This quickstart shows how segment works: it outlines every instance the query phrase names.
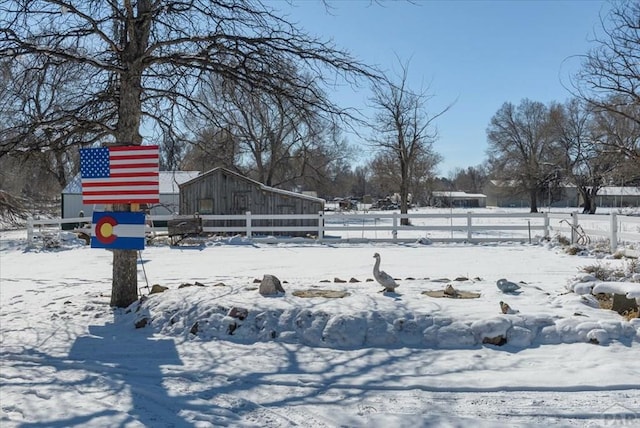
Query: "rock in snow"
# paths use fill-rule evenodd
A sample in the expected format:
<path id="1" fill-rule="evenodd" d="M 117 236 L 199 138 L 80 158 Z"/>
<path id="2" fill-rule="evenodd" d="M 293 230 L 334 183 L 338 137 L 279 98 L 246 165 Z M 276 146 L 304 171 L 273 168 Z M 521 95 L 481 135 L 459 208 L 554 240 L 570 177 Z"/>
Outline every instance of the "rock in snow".
<path id="1" fill-rule="evenodd" d="M 259 289 L 259 293 L 264 296 L 268 296 L 277 295 L 280 293 L 286 293 L 282 286 L 280 281 L 277 277 L 273 275 L 265 274 L 260 284 Z"/>

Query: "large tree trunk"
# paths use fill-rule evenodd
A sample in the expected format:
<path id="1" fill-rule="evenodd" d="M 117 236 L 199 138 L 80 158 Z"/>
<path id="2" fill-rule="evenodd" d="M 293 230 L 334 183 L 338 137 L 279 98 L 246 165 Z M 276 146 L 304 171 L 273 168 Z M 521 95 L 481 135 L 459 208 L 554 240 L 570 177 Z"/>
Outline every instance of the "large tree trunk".
<path id="1" fill-rule="evenodd" d="M 137 266 L 137 250 L 113 250 L 113 268 L 112 272 L 113 276 L 112 291 L 110 305 L 116 307 L 127 307 L 138 299 Z"/>
<path id="2" fill-rule="evenodd" d="M 590 189 L 586 189 L 582 194 L 584 202 L 583 209 L 583 214 L 595 214 L 596 210 L 595 196 L 596 192 Z"/>
<path id="3" fill-rule="evenodd" d="M 115 249 L 113 252 L 112 275 L 112 288 L 110 305 L 116 307 L 127 307 L 138 299 L 137 264 L 137 250 L 127 250 Z M 114 211 L 130 211 L 130 204 L 121 204 L 112 206 Z"/>
<path id="4" fill-rule="evenodd" d="M 401 196 L 401 200 L 400 209 L 401 214 L 407 214 L 408 212 L 408 192 L 404 191 L 403 191 L 400 196 Z M 409 225 L 411 224 L 408 218 L 401 218 L 401 225 Z"/>
<path id="5" fill-rule="evenodd" d="M 530 212 L 533 213 L 538 213 L 538 207 L 537 203 L 538 203 L 537 199 L 538 197 L 537 190 L 530 190 L 530 203 L 531 207 Z"/>
<path id="6" fill-rule="evenodd" d="M 139 132 L 142 113 L 142 104 L 141 100 L 143 67 L 142 60 L 148 44 L 150 21 L 145 19 L 150 7 L 150 0 L 142 0 L 137 3 L 137 17 L 129 16 L 123 43 L 125 47 L 122 53 L 122 59 L 125 66 L 119 77 L 120 88 L 119 95 L 118 122 L 116 132 L 116 145 L 142 145 L 142 138 Z M 138 299 L 137 270 L 137 252 L 133 250 L 113 250 L 113 269 L 111 306 L 120 307 L 127 307 Z M 131 204 L 116 204 L 113 211 L 131 211 Z"/>

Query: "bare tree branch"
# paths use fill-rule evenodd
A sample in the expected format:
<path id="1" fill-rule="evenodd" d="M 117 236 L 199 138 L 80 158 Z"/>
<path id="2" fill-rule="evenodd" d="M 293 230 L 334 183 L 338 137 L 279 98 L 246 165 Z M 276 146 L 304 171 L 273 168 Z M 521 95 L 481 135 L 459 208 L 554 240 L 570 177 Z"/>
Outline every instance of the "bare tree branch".
<path id="1" fill-rule="evenodd" d="M 372 144 L 393 160 L 393 167 L 389 172 L 396 176 L 401 202 L 401 213 L 407 213 L 408 209 L 409 190 L 412 180 L 420 175 L 431 174 L 440 159 L 439 155 L 433 152 L 432 146 L 437 138 L 437 130 L 434 122 L 442 115 L 448 111 L 451 105 L 434 114 L 429 114 L 426 109 L 427 104 L 433 97 L 424 89 L 419 92 L 415 92 L 408 88 L 408 64 L 403 64 L 395 82 L 388 78 L 373 85 L 371 101 L 376 112 L 372 126 L 375 134 L 372 140 Z M 429 158 L 434 162 L 422 162 L 422 165 L 429 165 L 430 170 L 416 171 L 420 161 Z"/>

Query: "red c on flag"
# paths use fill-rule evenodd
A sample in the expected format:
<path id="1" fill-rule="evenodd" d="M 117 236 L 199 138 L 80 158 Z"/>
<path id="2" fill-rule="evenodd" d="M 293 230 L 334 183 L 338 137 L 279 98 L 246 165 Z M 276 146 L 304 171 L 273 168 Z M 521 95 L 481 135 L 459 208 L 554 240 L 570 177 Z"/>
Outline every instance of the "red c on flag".
<path id="1" fill-rule="evenodd" d="M 113 243 L 117 239 L 117 235 L 115 235 L 113 229 L 118 223 L 113 217 L 109 216 L 104 216 L 96 223 L 95 230 L 95 235 L 97 240 L 103 244 L 108 245 Z"/>

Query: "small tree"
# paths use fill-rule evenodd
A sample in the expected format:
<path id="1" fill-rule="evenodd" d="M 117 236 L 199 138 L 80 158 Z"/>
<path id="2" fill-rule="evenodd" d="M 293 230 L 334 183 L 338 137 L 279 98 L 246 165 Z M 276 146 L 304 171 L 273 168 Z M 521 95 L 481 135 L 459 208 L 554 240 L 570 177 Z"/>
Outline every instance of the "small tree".
<path id="1" fill-rule="evenodd" d="M 204 172 L 217 167 L 224 167 L 240 173 L 239 166 L 239 159 L 241 154 L 239 146 L 236 140 L 227 129 L 220 129 L 213 127 L 199 127 L 195 134 L 194 139 L 188 147 L 185 155 L 180 165 L 182 169 L 189 170 L 197 170 Z"/>
<path id="2" fill-rule="evenodd" d="M 388 172 L 392 175 L 400 196 L 400 212 L 406 214 L 408 210 L 410 187 L 412 181 L 427 175 L 433 175 L 436 166 L 440 159 L 439 155 L 433 151 L 433 144 L 437 138 L 437 132 L 434 121 L 448 110 L 450 106 L 431 116 L 426 110 L 427 103 L 434 97 L 425 90 L 413 93 L 408 86 L 408 65 L 402 65 L 397 82 L 387 79 L 373 85 L 371 101 L 373 106 L 377 111 L 373 121 L 374 135 L 371 140 L 381 153 L 382 165 L 387 159 Z M 431 160 L 423 163 L 428 169 L 416 170 L 418 160 Z M 402 218 L 402 224 L 408 224 L 408 219 Z"/>
<path id="3" fill-rule="evenodd" d="M 330 120 L 323 118 L 320 110 L 315 111 L 310 107 L 305 110 L 297 109 L 286 96 L 229 85 L 225 80 L 217 76 L 210 76 L 207 86 L 203 86 L 200 97 L 206 102 L 211 110 L 218 111 L 213 118 L 205 118 L 201 121 L 208 127 L 224 129 L 234 140 L 233 147 L 237 148 L 239 155 L 235 166 L 246 175 L 270 186 L 293 188 L 302 180 L 321 174 L 326 165 L 326 160 L 340 153 L 331 149 L 339 147 L 339 141 L 333 138 L 335 126 Z M 322 93 L 310 77 L 301 76 L 300 80 L 308 79 L 307 88 L 313 88 L 313 92 Z M 295 67 L 291 66 L 289 73 L 298 73 Z M 310 89 L 298 89 L 302 92 Z"/>
<path id="4" fill-rule="evenodd" d="M 517 107 L 510 103 L 505 103 L 492 118 L 487 131 L 489 162 L 497 178 L 515 183 L 517 187 L 529 194 L 531 213 L 538 212 L 538 197 L 545 188 L 552 177 L 549 173 L 548 165 L 557 160 L 557 147 L 554 143 L 549 122 L 548 109 L 544 104 L 525 99 Z"/>
<path id="5" fill-rule="evenodd" d="M 606 179 L 619 164 L 620 156 L 618 152 L 606 149 L 600 142 L 601 134 L 597 129 L 594 112 L 591 106 L 577 99 L 573 99 L 563 104 L 554 104 L 550 110 L 550 117 L 553 135 L 560 149 L 558 153 L 557 163 L 553 166 L 575 185 L 583 201 L 583 213 L 596 213 L 596 196 L 598 192 L 606 183 Z"/>
<path id="6" fill-rule="evenodd" d="M 485 184 L 486 184 L 488 175 L 483 165 L 479 165 L 474 167 L 472 166 L 465 169 L 458 169 L 451 174 L 451 180 L 454 184 L 455 189 L 472 193 L 482 193 Z"/>

